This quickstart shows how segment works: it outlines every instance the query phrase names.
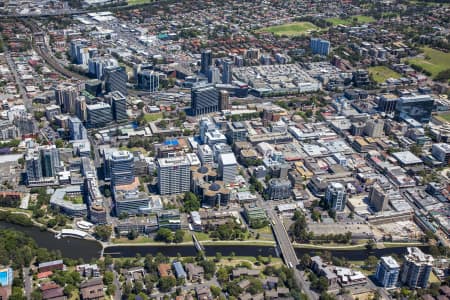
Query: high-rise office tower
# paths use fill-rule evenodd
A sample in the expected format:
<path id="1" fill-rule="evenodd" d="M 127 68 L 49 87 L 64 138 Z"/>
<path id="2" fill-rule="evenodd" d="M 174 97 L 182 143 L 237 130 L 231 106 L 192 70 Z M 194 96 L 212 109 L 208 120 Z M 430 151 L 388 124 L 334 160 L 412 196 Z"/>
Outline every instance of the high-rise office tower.
<path id="1" fill-rule="evenodd" d="M 426 123 L 430 122 L 433 109 L 434 105 L 434 99 L 429 95 L 414 95 L 410 96 L 400 97 L 396 105 L 395 117 L 400 120 L 411 118 L 421 123 Z"/>
<path id="2" fill-rule="evenodd" d="M 326 56 L 329 54 L 330 50 L 330 42 L 326 40 L 323 40 L 319 38 L 311 38 L 310 43 L 310 47 L 313 54 L 317 54 L 321 55 Z"/>
<path id="3" fill-rule="evenodd" d="M 208 79 L 208 83 L 217 84 L 215 83 L 220 83 L 221 79 L 220 78 L 220 73 L 219 68 L 212 66 L 208 69 L 207 75 Z"/>
<path id="4" fill-rule="evenodd" d="M 132 154 L 128 151 L 116 151 L 111 155 L 109 163 L 111 175 L 111 182 L 113 186 L 125 185 L 133 183 L 135 179 L 134 168 L 134 158 Z"/>
<path id="5" fill-rule="evenodd" d="M 204 165 L 212 165 L 214 161 L 213 158 L 213 152 L 210 146 L 206 144 L 202 145 L 199 145 L 197 149 L 197 154 L 203 166 Z"/>
<path id="6" fill-rule="evenodd" d="M 70 117 L 68 122 L 69 128 L 70 140 L 80 140 L 87 139 L 87 131 L 83 124 L 82 124 L 81 120 L 76 117 Z"/>
<path id="7" fill-rule="evenodd" d="M 419 248 L 415 247 L 407 247 L 407 253 L 404 257 L 405 262 L 403 263 L 400 274 L 400 279 L 402 283 L 412 288 L 426 288 L 428 285 L 428 281 L 433 267 L 433 263 L 434 259 L 431 255 L 424 254 Z"/>
<path id="8" fill-rule="evenodd" d="M 61 112 L 63 113 L 67 113 L 74 114 L 75 112 L 75 106 L 76 100 L 79 94 L 79 90 L 76 85 L 59 84 L 55 89 L 55 96 L 56 104 L 60 106 L 61 108 Z"/>
<path id="9" fill-rule="evenodd" d="M 80 96 L 76 98 L 75 105 L 75 114 L 81 121 L 85 121 L 87 116 L 87 108 L 86 99 L 84 96 Z"/>
<path id="10" fill-rule="evenodd" d="M 437 160 L 441 162 L 446 166 L 450 165 L 450 145 L 446 143 L 434 143 L 432 147 L 432 154 Z"/>
<path id="11" fill-rule="evenodd" d="M 107 67 L 104 69 L 104 73 L 105 89 L 107 93 L 109 93 L 114 91 L 118 91 L 122 93 L 122 94 L 126 96 L 127 94 L 127 84 L 128 78 L 125 67 Z"/>
<path id="12" fill-rule="evenodd" d="M 157 163 L 158 187 L 159 193 L 162 195 L 174 194 L 183 193 L 189 191 L 190 187 L 190 180 L 191 176 L 190 169 L 190 162 L 186 156 L 177 156 L 173 157 L 163 158 L 158 158 Z"/>
<path id="13" fill-rule="evenodd" d="M 358 87 L 368 86 L 371 82 L 370 80 L 369 73 L 367 70 L 360 69 L 358 70 L 357 70 L 352 73 L 352 80 L 355 86 Z"/>
<path id="14" fill-rule="evenodd" d="M 379 101 L 378 104 L 378 110 L 382 112 L 389 113 L 387 114 L 394 112 L 395 110 L 398 99 L 398 97 L 397 96 L 389 95 L 385 95 L 381 96 Z"/>
<path id="15" fill-rule="evenodd" d="M 206 137 L 206 133 L 209 132 L 214 131 L 216 128 L 215 124 L 208 118 L 202 118 L 200 121 L 199 127 L 200 135 L 200 140 L 202 143 L 206 143 L 207 142 Z"/>
<path id="16" fill-rule="evenodd" d="M 378 184 L 374 184 L 370 192 L 369 197 L 369 201 L 370 205 L 374 210 L 378 212 L 383 211 L 388 207 L 388 202 L 389 198 L 387 193 Z"/>
<path id="17" fill-rule="evenodd" d="M 43 177 L 56 177 L 58 170 L 59 172 L 60 164 L 59 151 L 54 144 L 50 146 L 47 146 L 40 148 L 40 152 L 42 171 Z"/>
<path id="18" fill-rule="evenodd" d="M 110 105 L 112 110 L 112 114 L 115 121 L 118 122 L 129 120 L 128 119 L 126 108 L 126 98 L 122 93 L 118 91 L 114 91 L 109 94 Z"/>
<path id="19" fill-rule="evenodd" d="M 384 120 L 380 119 L 375 120 L 371 119 L 369 120 L 368 120 L 365 127 L 364 132 L 367 136 L 377 138 L 382 137 L 384 132 Z"/>
<path id="20" fill-rule="evenodd" d="M 232 70 L 233 62 L 229 60 L 224 60 L 222 66 L 222 83 L 227 84 L 231 84 L 232 80 Z"/>
<path id="21" fill-rule="evenodd" d="M 224 183 L 228 183 L 235 182 L 235 179 L 238 173 L 237 172 L 237 163 L 236 158 L 233 153 L 223 153 L 219 155 L 219 160 L 218 169 L 220 178 L 221 178 Z"/>
<path id="22" fill-rule="evenodd" d="M 220 90 L 219 93 L 219 104 L 220 110 L 228 110 L 230 109 L 229 92 L 225 90 Z"/>
<path id="23" fill-rule="evenodd" d="M 208 49 L 207 50 L 203 50 L 201 54 L 201 68 L 200 72 L 205 75 L 207 74 L 209 68 L 212 64 L 212 51 Z"/>
<path id="24" fill-rule="evenodd" d="M 219 111 L 219 93 L 217 89 L 212 85 L 203 85 L 201 86 L 193 87 L 191 90 L 191 114 L 195 116 Z"/>
<path id="25" fill-rule="evenodd" d="M 113 121 L 111 107 L 109 104 L 102 102 L 98 102 L 100 103 L 89 105 L 87 105 L 87 117 L 86 126 L 89 128 L 94 128 L 103 127 Z"/>
<path id="26" fill-rule="evenodd" d="M 105 68 L 110 67 L 117 67 L 119 66 L 117 60 L 113 58 L 105 57 L 93 57 L 95 58 L 90 58 L 88 61 L 88 65 L 89 73 L 93 76 L 98 79 L 102 79 L 104 71 Z"/>
<path id="27" fill-rule="evenodd" d="M 151 70 L 142 70 L 137 73 L 137 82 L 138 88 L 148 92 L 154 92 L 158 91 L 159 87 L 159 85 L 160 73 L 155 72 Z"/>
<path id="28" fill-rule="evenodd" d="M 75 64 L 82 64 L 87 65 L 90 56 L 90 52 L 88 47 L 87 46 L 87 41 L 78 39 L 76 40 L 72 40 L 70 43 L 70 53 L 69 53 L 72 60 Z"/>
<path id="29" fill-rule="evenodd" d="M 398 281 L 400 271 L 400 267 L 393 257 L 389 256 L 381 257 L 381 258 L 376 270 L 375 277 L 380 284 L 385 288 L 394 288 Z"/>
<path id="30" fill-rule="evenodd" d="M 337 211 L 343 211 L 345 207 L 347 198 L 347 194 L 344 186 L 340 183 L 336 182 L 333 182 L 329 184 L 327 188 L 325 197 L 329 207 L 334 210 Z"/>
<path id="31" fill-rule="evenodd" d="M 40 152 L 36 151 L 29 150 L 25 156 L 26 175 L 28 184 L 32 181 L 37 181 L 42 179 L 43 178 L 41 161 L 40 156 Z"/>

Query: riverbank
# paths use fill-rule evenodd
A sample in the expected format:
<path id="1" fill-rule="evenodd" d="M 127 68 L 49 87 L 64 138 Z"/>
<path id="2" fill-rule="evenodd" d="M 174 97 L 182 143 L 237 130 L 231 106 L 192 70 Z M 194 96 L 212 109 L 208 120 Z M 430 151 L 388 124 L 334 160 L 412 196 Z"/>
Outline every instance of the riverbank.
<path id="1" fill-rule="evenodd" d="M 192 242 L 184 242 L 180 244 L 150 243 L 124 243 L 120 244 L 106 243 L 101 243 L 97 241 L 84 239 L 70 238 L 56 239 L 54 234 L 48 231 L 42 231 L 40 227 L 31 226 L 25 227 L 9 223 L 4 221 L 0 221 L 0 229 L 13 229 L 23 232 L 31 237 L 35 240 L 39 247 L 48 249 L 50 251 L 60 251 L 63 257 L 74 258 L 82 258 L 86 261 L 106 255 L 109 255 L 115 258 L 120 257 L 133 257 L 139 254 L 143 256 L 150 254 L 155 255 L 160 252 L 167 256 L 197 256 L 197 251 Z M 386 243 L 383 247 L 371 249 L 371 250 L 366 249 L 364 244 L 354 245 L 344 245 L 340 246 L 301 244 L 295 244 L 295 251 L 298 257 L 308 254 L 312 256 L 322 251 L 327 251 L 336 257 L 357 261 L 363 261 L 369 256 L 374 256 L 378 257 L 395 254 L 402 255 L 406 253 L 406 247 L 411 246 L 419 246 L 424 252 L 428 252 L 428 246 L 415 243 Z M 261 256 L 266 257 L 270 256 L 274 257 L 280 257 L 280 253 L 277 249 L 275 242 L 271 241 L 252 240 L 242 241 L 209 241 L 200 241 L 204 248 L 205 255 L 214 256 L 218 251 L 224 256 L 241 256 L 254 257 Z"/>
<path id="2" fill-rule="evenodd" d="M 103 245 L 95 240 L 74 238 L 68 237 L 59 239 L 55 238 L 55 233 L 46 230 L 42 230 L 42 226 L 23 226 L 7 222 L 8 221 L 0 221 L 0 229 L 9 229 L 22 232 L 34 239 L 38 247 L 46 249 L 50 251 L 60 251 L 63 257 L 76 259 L 81 258 L 88 262 L 93 258 L 97 259 L 101 256 L 103 249 Z"/>

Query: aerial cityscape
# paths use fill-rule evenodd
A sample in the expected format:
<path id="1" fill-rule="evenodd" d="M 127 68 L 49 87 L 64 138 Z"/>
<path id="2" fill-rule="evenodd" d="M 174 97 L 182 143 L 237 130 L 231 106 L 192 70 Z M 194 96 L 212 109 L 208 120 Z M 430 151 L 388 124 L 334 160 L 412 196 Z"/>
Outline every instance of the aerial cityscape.
<path id="1" fill-rule="evenodd" d="M 0 300 L 104 300 L 194 299 L 407 300 L 450 300 L 450 0 L 31 0 L 0 0 Z"/>

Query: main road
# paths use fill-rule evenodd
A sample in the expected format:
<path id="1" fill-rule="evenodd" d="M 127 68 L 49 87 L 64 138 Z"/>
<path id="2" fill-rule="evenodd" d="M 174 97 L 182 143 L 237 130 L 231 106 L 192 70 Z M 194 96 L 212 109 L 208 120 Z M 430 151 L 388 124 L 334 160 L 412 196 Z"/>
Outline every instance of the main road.
<path id="1" fill-rule="evenodd" d="M 12 73 L 19 90 L 19 92 L 23 100 L 25 106 L 30 113 L 32 113 L 32 109 L 33 109 L 31 100 L 29 98 L 26 92 L 24 83 L 22 81 L 17 71 L 17 67 L 11 56 L 11 55 L 6 44 L 3 40 L 1 34 L 0 37 L 0 42 L 3 46 L 3 52 L 5 56 L 8 66 Z"/>
<path id="2" fill-rule="evenodd" d="M 258 201 L 258 205 L 266 210 L 269 219 L 278 245 L 285 263 L 289 268 L 293 269 L 295 278 L 301 289 L 306 295 L 309 300 L 318 300 L 319 298 L 317 294 L 312 291 L 303 274 L 297 268 L 299 261 L 286 229 L 282 221 L 278 216 L 274 209 L 270 204 L 264 202 L 260 199 Z"/>

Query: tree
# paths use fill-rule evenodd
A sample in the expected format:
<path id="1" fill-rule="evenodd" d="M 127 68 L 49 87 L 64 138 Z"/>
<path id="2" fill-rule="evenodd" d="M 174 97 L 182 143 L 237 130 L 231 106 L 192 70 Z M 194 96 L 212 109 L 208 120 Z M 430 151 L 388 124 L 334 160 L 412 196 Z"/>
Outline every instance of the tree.
<path id="1" fill-rule="evenodd" d="M 253 278 L 252 278 L 248 280 L 250 280 L 250 285 L 248 289 L 247 290 L 250 294 L 254 295 L 263 291 L 263 287 L 262 283 L 259 279 Z"/>
<path id="2" fill-rule="evenodd" d="M 114 279 L 114 275 L 112 271 L 105 271 L 103 278 L 103 281 L 105 285 L 108 285 L 113 283 Z"/>
<path id="3" fill-rule="evenodd" d="M 131 229 L 133 230 L 129 231 L 128 235 L 128 239 L 131 240 L 135 240 L 139 235 L 139 234 L 135 229 Z"/>
<path id="4" fill-rule="evenodd" d="M 192 211 L 198 211 L 200 207 L 200 201 L 199 199 L 194 193 L 190 192 L 186 192 L 184 195 L 183 201 L 184 203 L 183 207 L 184 211 L 188 213 Z"/>
<path id="5" fill-rule="evenodd" d="M 322 292 L 327 291 L 328 287 L 328 281 L 325 276 L 321 276 L 318 278 L 313 278 L 315 279 L 311 281 L 311 286 L 316 290 L 319 292 Z"/>
<path id="6" fill-rule="evenodd" d="M 213 297 L 216 298 L 220 296 L 221 294 L 221 288 L 220 288 L 216 286 L 212 285 L 211 287 L 210 285 L 210 289 Z"/>
<path id="7" fill-rule="evenodd" d="M 171 276 L 166 276 L 168 277 L 162 277 L 159 279 L 159 283 L 158 286 L 161 292 L 169 292 L 176 284 L 176 280 L 175 278 Z"/>
<path id="8" fill-rule="evenodd" d="M 294 217 L 296 220 L 291 226 L 289 230 L 290 233 L 293 238 L 298 241 L 303 242 L 309 242 L 309 241 L 312 237 L 312 233 L 307 231 L 307 226 L 305 217 L 300 211 L 294 213 Z"/>
<path id="9" fill-rule="evenodd" d="M 200 262 L 199 261 L 199 265 L 203 267 L 204 269 L 205 278 L 211 278 L 214 276 L 216 269 L 216 265 L 213 261 L 209 260 L 204 260 Z"/>
<path id="10" fill-rule="evenodd" d="M 378 261 L 377 257 L 370 255 L 372 256 L 369 256 L 365 262 L 365 267 L 370 270 L 371 270 L 375 269 L 376 265 L 377 265 Z"/>
<path id="11" fill-rule="evenodd" d="M 220 252 L 216 252 L 214 261 L 217 263 L 218 261 L 219 263 L 222 258 L 222 253 Z"/>
<path id="12" fill-rule="evenodd" d="M 114 284 L 111 284 L 107 285 L 107 287 L 106 294 L 110 296 L 111 296 L 115 295 L 116 291 L 116 286 Z"/>
<path id="13" fill-rule="evenodd" d="M 70 297 L 72 294 L 76 289 L 76 287 L 75 286 L 71 284 L 67 284 L 64 288 L 64 294 L 68 297 Z"/>
<path id="14" fill-rule="evenodd" d="M 109 187 L 105 187 L 104 190 L 104 196 L 107 198 L 111 197 L 111 191 Z"/>
<path id="15" fill-rule="evenodd" d="M 169 243 L 173 242 L 174 238 L 174 236 L 171 230 L 167 228 L 160 228 L 157 232 L 157 233 L 154 239 L 156 240 L 154 241 L 163 241 L 167 243 Z"/>
<path id="16" fill-rule="evenodd" d="M 414 155 L 419 156 L 421 155 L 422 151 L 422 147 L 416 144 L 412 144 L 414 145 L 411 145 L 409 149 Z"/>
<path id="17" fill-rule="evenodd" d="M 40 290 L 38 289 L 37 289 L 33 291 L 30 296 L 31 296 L 31 300 L 42 300 L 42 294 Z"/>
<path id="18" fill-rule="evenodd" d="M 176 243 L 180 243 L 182 242 L 184 238 L 185 232 L 184 230 L 178 229 L 180 230 L 176 230 L 174 237 L 174 242 Z"/>
<path id="19" fill-rule="evenodd" d="M 55 219 L 50 219 L 47 223 L 47 227 L 50 228 L 52 228 L 56 226 L 57 224 L 57 220 Z"/>
<path id="20" fill-rule="evenodd" d="M 97 236 L 103 241 L 108 241 L 112 233 L 112 229 L 111 226 L 105 225 L 100 225 L 96 226 L 94 231 Z"/>
<path id="21" fill-rule="evenodd" d="M 308 268 L 311 264 L 311 258 L 309 254 L 305 253 L 306 254 L 303 254 L 300 260 L 300 264 L 303 269 Z"/>
<path id="22" fill-rule="evenodd" d="M 370 251 L 374 249 L 375 245 L 375 242 L 371 239 L 369 240 L 368 241 L 366 245 L 365 244 L 366 249 Z"/>
<path id="23" fill-rule="evenodd" d="M 63 148 L 64 146 L 64 141 L 61 139 L 57 139 L 55 142 L 55 146 L 58 148 Z"/>

